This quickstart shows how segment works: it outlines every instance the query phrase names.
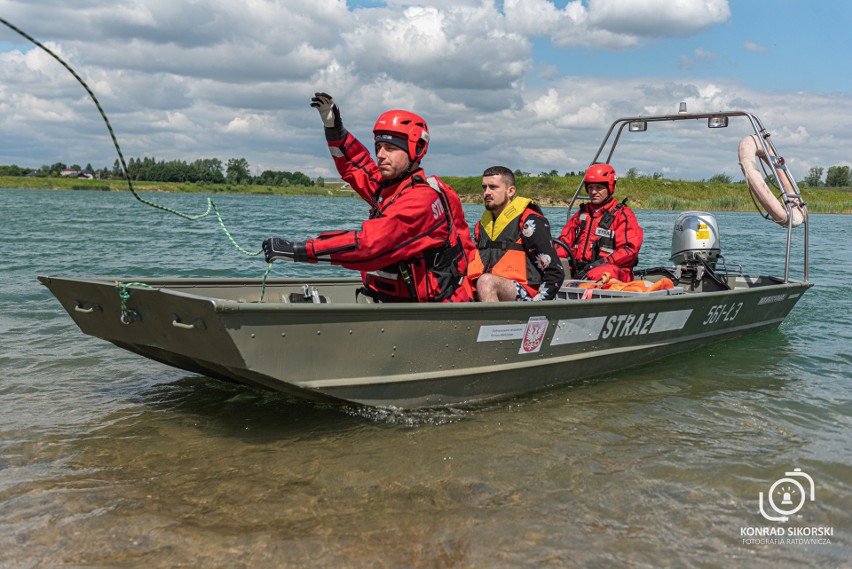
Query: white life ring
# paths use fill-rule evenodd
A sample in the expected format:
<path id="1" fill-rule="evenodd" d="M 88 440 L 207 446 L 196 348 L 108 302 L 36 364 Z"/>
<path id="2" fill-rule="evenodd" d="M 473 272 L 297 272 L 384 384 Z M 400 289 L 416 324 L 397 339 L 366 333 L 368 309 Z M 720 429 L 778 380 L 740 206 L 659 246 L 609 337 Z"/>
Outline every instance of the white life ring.
<path id="1" fill-rule="evenodd" d="M 763 178 L 761 170 L 757 166 L 755 158 L 762 160 L 767 166 L 771 165 L 756 134 L 744 137 L 740 142 L 738 151 L 739 163 L 745 177 L 747 185 L 758 201 L 774 221 L 780 225 L 786 226 L 788 222 L 788 213 L 783 203 L 772 192 Z M 799 226 L 804 220 L 806 215 L 799 198 L 793 197 L 791 199 L 792 227 Z M 787 193 L 795 193 L 784 171 L 776 171 L 775 175 Z"/>

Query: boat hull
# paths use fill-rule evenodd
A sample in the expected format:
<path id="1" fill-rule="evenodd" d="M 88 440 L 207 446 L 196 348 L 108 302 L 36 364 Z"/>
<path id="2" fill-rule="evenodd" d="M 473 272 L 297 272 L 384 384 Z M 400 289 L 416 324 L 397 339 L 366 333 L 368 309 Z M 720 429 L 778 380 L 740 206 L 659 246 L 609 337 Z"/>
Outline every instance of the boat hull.
<path id="1" fill-rule="evenodd" d="M 732 290 L 710 292 L 616 293 L 580 300 L 577 289 L 563 288 L 560 300 L 536 303 L 374 304 L 356 298 L 357 280 L 323 279 L 309 282 L 286 279 L 268 281 L 265 288 L 259 280 L 231 279 L 146 279 L 143 285 L 129 285 L 123 302 L 113 279 L 38 278 L 50 289 L 83 332 L 149 358 L 196 373 L 280 391 L 303 399 L 400 408 L 422 408 L 482 401 L 565 384 L 652 361 L 716 341 L 778 326 L 812 283 L 783 282 L 775 277 L 731 277 Z M 305 303 L 304 284 L 316 290 L 323 303 Z"/>

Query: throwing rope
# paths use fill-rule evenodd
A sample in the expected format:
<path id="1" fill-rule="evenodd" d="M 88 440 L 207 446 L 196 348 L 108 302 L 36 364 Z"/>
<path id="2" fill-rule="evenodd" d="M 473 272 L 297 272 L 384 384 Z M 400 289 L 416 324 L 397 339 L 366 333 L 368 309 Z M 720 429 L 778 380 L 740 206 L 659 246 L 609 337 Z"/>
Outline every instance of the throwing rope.
<path id="1" fill-rule="evenodd" d="M 0 22 L 44 51 L 62 65 L 82 86 L 95 104 L 107 128 L 111 139 L 118 155 L 123 176 L 131 193 L 137 200 L 146 205 L 178 216 L 188 220 L 197 220 L 208 216 L 212 212 L 215 216 L 222 230 L 236 249 L 248 256 L 257 256 L 263 253 L 262 249 L 255 252 L 250 252 L 239 245 L 226 227 L 219 211 L 212 199 L 207 198 L 207 210 L 203 213 L 195 215 L 189 215 L 145 199 L 138 194 L 133 186 L 123 154 L 108 118 L 96 96 L 83 79 L 60 57 L 50 49 L 34 38 L 5 19 L 0 16 Z M 262 302 L 265 293 L 266 281 L 273 264 L 269 263 L 262 280 L 262 289 L 260 298 L 258 302 Z M 126 312 L 126 297 L 122 295 L 123 317 Z M 130 283 L 136 285 L 142 283 Z M 126 286 L 123 291 L 126 293 Z"/>

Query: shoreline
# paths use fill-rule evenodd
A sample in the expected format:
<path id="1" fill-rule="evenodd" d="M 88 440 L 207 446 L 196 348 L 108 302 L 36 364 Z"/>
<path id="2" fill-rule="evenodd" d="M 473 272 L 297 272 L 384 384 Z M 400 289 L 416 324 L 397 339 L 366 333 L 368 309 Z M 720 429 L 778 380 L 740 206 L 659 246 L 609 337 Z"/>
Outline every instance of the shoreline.
<path id="1" fill-rule="evenodd" d="M 617 199 L 628 198 L 628 205 L 635 210 L 664 210 L 755 211 L 756 207 L 744 182 L 726 184 L 711 182 L 639 178 L 619 180 L 616 192 Z M 293 186 L 289 187 L 222 184 L 187 184 L 168 182 L 142 182 L 133 182 L 134 191 L 149 193 L 188 193 L 213 195 L 253 195 L 323 197 L 356 197 L 354 190 L 330 184 L 322 187 Z M 4 189 L 129 192 L 126 180 L 81 180 L 77 179 L 0 177 L 0 190 Z M 518 195 L 529 197 L 544 207 L 566 207 L 580 182 L 580 177 L 528 177 L 517 180 Z M 852 214 L 852 188 L 806 188 L 801 191 L 811 214 Z M 442 179 L 455 189 L 464 204 L 481 204 L 480 177 L 447 177 Z"/>

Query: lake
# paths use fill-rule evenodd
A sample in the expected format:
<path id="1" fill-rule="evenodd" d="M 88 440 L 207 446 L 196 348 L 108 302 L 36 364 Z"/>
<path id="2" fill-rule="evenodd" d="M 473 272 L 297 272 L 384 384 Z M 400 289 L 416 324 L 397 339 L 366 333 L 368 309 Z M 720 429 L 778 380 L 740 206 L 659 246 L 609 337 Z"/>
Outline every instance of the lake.
<path id="1" fill-rule="evenodd" d="M 234 249 L 213 217 L 191 222 L 141 204 L 127 192 L 0 190 L 0 261 L 4 281 L 0 293 L 0 567 L 849 567 L 852 556 L 852 315 L 852 255 L 849 217 L 815 214 L 810 223 L 810 280 L 815 282 L 780 328 L 570 386 L 475 408 L 406 413 L 318 406 L 172 369 L 82 334 L 35 275 L 135 277 L 262 277 L 267 264 Z M 357 227 L 368 208 L 356 199 L 214 195 L 225 224 L 238 244 L 254 252 L 269 235 L 302 239 L 328 229 Z M 724 255 L 750 273 L 783 274 L 784 230 L 752 213 L 717 213 Z M 637 211 L 646 234 L 641 266 L 667 265 L 676 211 Z M 814 496 L 787 522 L 768 521 L 759 512 L 760 495 L 777 489 L 780 495 L 797 484 L 814 488 Z M 192 215 L 206 211 L 205 197 L 182 194 L 145 194 L 145 198 Z M 346 275 L 350 272 L 334 267 L 278 263 L 272 276 Z M 801 278 L 802 231 L 793 242 L 793 278 Z M 555 234 L 565 221 L 565 209 L 547 208 Z M 470 222 L 480 218 L 481 206 L 465 206 Z"/>

